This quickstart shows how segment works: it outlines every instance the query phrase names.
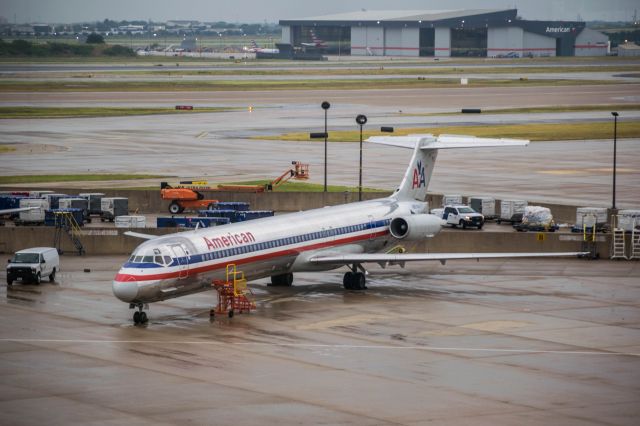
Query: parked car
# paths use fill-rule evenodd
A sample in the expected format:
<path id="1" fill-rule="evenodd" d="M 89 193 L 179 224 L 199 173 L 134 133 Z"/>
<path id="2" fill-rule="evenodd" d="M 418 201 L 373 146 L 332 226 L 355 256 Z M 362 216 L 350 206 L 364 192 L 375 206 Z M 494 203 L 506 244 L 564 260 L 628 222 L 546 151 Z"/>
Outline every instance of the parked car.
<path id="1" fill-rule="evenodd" d="M 24 282 L 33 282 L 40 285 L 42 277 L 48 277 L 50 282 L 54 282 L 56 273 L 59 269 L 59 258 L 57 249 L 49 247 L 38 247 L 21 250 L 15 253 L 12 259 L 10 259 L 6 268 L 7 272 L 7 284 L 12 285 L 13 281 L 20 279 Z"/>
<path id="2" fill-rule="evenodd" d="M 478 229 L 482 229 L 484 222 L 484 216 L 474 210 L 470 207 L 465 205 L 455 205 L 453 206 L 445 206 L 443 215 L 443 219 L 450 225 L 453 227 L 461 226 L 462 228 L 473 227 L 477 227 Z"/>

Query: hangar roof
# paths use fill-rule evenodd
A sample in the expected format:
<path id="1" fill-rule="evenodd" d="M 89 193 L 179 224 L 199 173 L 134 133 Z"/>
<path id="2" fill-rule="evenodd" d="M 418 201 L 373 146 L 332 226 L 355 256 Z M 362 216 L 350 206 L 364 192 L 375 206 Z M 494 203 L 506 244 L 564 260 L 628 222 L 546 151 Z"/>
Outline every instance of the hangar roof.
<path id="1" fill-rule="evenodd" d="M 500 18 L 515 19 L 517 13 L 517 9 L 467 9 L 465 10 L 392 10 L 382 11 L 366 10 L 360 11 L 326 15 L 298 19 L 284 20 L 279 21 L 281 25 L 303 24 L 311 22 L 326 23 L 379 22 L 378 21 L 399 23 L 397 22 L 431 22 L 444 21 L 472 17 L 477 18 L 484 15 L 487 18 Z"/>

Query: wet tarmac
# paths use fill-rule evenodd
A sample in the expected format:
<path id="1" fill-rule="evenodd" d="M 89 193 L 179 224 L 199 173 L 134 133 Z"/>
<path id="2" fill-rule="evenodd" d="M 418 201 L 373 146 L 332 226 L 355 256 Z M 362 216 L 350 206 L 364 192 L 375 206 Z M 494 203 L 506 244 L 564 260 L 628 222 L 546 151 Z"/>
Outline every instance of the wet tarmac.
<path id="1" fill-rule="evenodd" d="M 4 273 L 0 273 L 0 419 L 2 424 L 351 424 L 564 424 L 635 425 L 640 412 L 640 263 L 632 262 L 569 260 L 522 260 L 464 261 L 386 269 L 372 268 L 368 277 L 369 291 L 344 291 L 340 285 L 342 271 L 297 275 L 294 288 L 268 288 L 264 279 L 250 285 L 259 308 L 254 313 L 209 319 L 208 311 L 217 299 L 213 291 L 150 305 L 148 326 L 132 326 L 128 306 L 111 296 L 111 279 L 124 257 L 62 257 L 62 270 L 53 284 L 5 286 Z"/>

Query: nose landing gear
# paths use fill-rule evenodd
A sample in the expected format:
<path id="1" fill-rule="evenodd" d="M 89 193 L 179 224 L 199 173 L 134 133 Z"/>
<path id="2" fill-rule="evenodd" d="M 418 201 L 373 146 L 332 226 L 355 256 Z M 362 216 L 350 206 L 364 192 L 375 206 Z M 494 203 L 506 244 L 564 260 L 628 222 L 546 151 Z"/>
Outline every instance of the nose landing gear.
<path id="1" fill-rule="evenodd" d="M 145 307 L 146 306 L 141 303 L 137 304 L 130 304 L 130 309 L 138 308 L 138 310 L 134 312 L 133 317 L 134 325 L 145 324 L 148 322 L 148 318 L 146 312 L 142 311 Z M 148 305 L 146 308 L 148 309 Z"/>

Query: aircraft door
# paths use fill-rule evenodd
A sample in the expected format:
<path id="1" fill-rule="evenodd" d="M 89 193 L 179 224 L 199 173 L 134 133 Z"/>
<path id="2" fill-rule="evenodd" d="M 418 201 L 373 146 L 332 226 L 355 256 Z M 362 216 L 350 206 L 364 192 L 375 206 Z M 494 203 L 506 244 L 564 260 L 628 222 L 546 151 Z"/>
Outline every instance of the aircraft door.
<path id="1" fill-rule="evenodd" d="M 171 245 L 171 249 L 175 256 L 179 264 L 179 278 L 182 279 L 187 278 L 188 274 L 189 264 L 188 259 L 188 255 L 185 249 L 182 245 Z"/>

